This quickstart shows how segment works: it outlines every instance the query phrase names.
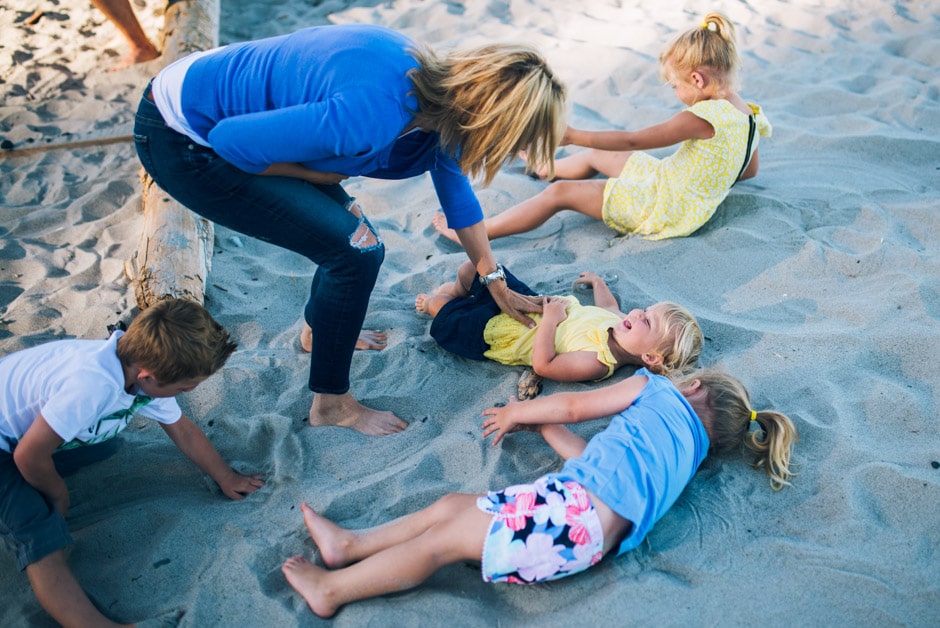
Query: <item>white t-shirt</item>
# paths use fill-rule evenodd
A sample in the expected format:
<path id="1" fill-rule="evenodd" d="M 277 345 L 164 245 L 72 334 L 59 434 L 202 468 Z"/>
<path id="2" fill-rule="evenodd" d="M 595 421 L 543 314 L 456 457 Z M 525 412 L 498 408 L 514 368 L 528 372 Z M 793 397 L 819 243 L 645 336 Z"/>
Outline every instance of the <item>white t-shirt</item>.
<path id="1" fill-rule="evenodd" d="M 137 413 L 166 425 L 178 421 L 182 413 L 174 398 L 151 398 L 141 394 L 126 393 L 122 366 L 116 354 L 117 339 L 124 333 L 116 330 L 108 340 L 63 340 L 51 342 L 13 353 L 0 359 L 0 450 L 10 452 L 40 413 L 55 433 L 64 440 L 60 449 L 101 442 L 117 435 Z"/>

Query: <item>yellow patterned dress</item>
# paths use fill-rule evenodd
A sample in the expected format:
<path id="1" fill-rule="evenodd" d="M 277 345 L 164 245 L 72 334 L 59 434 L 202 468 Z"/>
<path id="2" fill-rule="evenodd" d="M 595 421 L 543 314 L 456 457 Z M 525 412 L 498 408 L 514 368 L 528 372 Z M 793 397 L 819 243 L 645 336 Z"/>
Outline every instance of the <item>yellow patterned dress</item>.
<path id="1" fill-rule="evenodd" d="M 596 352 L 598 361 L 608 367 L 608 374 L 603 379 L 613 374 L 617 364 L 608 344 L 608 329 L 621 321 L 621 317 L 611 311 L 595 306 L 583 306 L 573 297 L 563 297 L 570 302 L 567 318 L 557 326 L 555 336 L 555 348 L 556 354 L 584 351 Z M 531 329 L 505 314 L 499 314 L 488 321 L 484 331 L 484 340 L 491 348 L 484 354 L 486 358 L 508 365 L 531 365 L 535 334 L 541 321 L 541 314 L 528 315 L 538 324 Z"/>
<path id="2" fill-rule="evenodd" d="M 603 220 L 609 227 L 622 234 L 637 233 L 651 240 L 689 235 L 707 222 L 724 199 L 741 171 L 745 158 L 750 127 L 748 115 L 740 111 L 727 100 L 707 100 L 696 103 L 686 110 L 711 123 L 716 134 L 709 140 L 690 140 L 683 142 L 675 153 L 661 160 L 639 151 L 629 157 L 619 177 L 608 179 L 604 193 Z M 757 150 L 759 137 L 770 137 L 773 129 L 759 106 L 749 103 L 756 125 L 750 154 Z"/>

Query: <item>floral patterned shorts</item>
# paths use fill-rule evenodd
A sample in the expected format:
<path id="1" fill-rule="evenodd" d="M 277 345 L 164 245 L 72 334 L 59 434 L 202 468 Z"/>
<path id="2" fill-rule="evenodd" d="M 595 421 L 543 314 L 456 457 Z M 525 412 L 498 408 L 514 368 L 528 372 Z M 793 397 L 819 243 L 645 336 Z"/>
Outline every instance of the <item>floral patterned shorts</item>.
<path id="1" fill-rule="evenodd" d="M 557 579 L 578 573 L 600 561 L 603 555 L 603 533 L 599 518 L 585 489 L 575 481 L 563 482 L 552 476 L 544 476 L 531 484 L 513 486 L 477 499 L 477 507 L 493 516 L 483 550 L 482 563 L 482 574 L 484 581 L 529 584 Z"/>

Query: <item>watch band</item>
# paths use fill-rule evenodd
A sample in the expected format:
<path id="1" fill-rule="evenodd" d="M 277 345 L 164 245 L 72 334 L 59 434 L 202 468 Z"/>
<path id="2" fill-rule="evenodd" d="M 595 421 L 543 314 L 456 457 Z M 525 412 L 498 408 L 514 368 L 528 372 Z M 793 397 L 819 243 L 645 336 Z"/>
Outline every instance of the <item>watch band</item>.
<path id="1" fill-rule="evenodd" d="M 497 280 L 505 280 L 506 277 L 504 268 L 501 264 L 497 264 L 496 270 L 486 275 L 478 277 L 481 285 L 485 287 Z"/>

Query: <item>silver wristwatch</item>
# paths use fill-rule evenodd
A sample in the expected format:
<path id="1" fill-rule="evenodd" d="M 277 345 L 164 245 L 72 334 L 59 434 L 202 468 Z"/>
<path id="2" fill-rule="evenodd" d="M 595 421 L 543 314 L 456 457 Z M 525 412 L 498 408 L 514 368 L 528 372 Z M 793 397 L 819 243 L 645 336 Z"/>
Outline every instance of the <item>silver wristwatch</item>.
<path id="1" fill-rule="evenodd" d="M 504 268 L 501 264 L 497 264 L 496 270 L 486 275 L 479 277 L 480 284 L 485 287 L 497 280 L 505 280 L 506 277 Z"/>

